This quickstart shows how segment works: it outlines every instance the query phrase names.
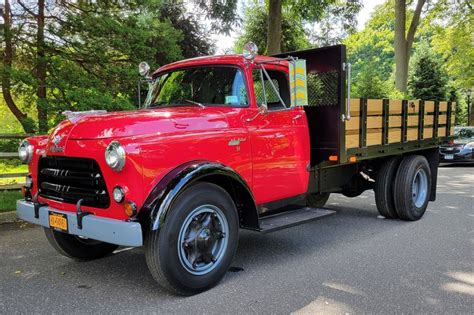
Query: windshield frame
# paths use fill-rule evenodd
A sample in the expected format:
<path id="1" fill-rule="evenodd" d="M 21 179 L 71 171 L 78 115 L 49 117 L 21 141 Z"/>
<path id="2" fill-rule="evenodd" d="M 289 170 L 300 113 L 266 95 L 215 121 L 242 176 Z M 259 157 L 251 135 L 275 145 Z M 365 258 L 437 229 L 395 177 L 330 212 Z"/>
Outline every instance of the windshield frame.
<path id="1" fill-rule="evenodd" d="M 173 72 L 187 69 L 204 68 L 217 68 L 219 67 L 236 69 L 241 72 L 247 97 L 247 103 L 249 104 L 243 105 L 219 104 L 214 104 L 202 103 L 206 107 L 244 108 L 249 108 L 252 103 L 251 97 L 249 93 L 249 87 L 246 70 L 242 67 L 238 65 L 234 64 L 202 64 L 200 65 L 190 65 L 182 66 L 164 70 L 155 74 L 150 82 L 150 87 L 154 84 L 158 78 L 162 76 Z M 165 104 L 158 106 L 154 107 L 150 107 L 147 103 L 150 94 L 152 90 L 150 88 L 146 95 L 145 101 L 143 105 L 143 109 L 169 108 L 170 107 L 185 107 L 196 106 L 190 103 L 184 104 Z"/>

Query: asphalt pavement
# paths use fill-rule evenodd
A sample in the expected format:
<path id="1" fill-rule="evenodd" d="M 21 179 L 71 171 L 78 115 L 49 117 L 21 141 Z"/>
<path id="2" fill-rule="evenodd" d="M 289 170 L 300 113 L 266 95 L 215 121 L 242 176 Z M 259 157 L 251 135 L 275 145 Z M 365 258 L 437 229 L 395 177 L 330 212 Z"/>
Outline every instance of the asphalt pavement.
<path id="1" fill-rule="evenodd" d="M 242 231 L 237 255 L 228 274 L 218 286 L 206 292 L 190 297 L 172 296 L 155 284 L 148 271 L 142 249 L 122 249 L 107 258 L 87 263 L 78 263 L 61 256 L 48 245 L 41 228 L 21 223 L 0 225 L 0 314 L 23 313 L 188 313 L 233 313 L 285 314 L 294 312 L 305 314 L 329 313 L 340 314 L 435 314 L 474 314 L 474 167 L 449 167 L 440 167 L 437 201 L 430 203 L 426 214 L 420 221 L 412 222 L 385 219 L 378 216 L 372 191 L 351 199 L 332 194 L 327 207 L 338 211 L 335 215 L 296 227 L 264 235 L 253 232 Z"/>

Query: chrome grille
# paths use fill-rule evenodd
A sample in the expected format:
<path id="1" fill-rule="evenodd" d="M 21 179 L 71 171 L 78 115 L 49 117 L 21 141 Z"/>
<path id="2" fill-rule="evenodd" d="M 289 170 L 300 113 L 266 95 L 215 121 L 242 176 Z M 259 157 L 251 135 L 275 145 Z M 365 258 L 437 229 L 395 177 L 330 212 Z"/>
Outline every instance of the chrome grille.
<path id="1" fill-rule="evenodd" d="M 67 203 L 76 204 L 78 200 L 83 199 L 82 205 L 100 208 L 106 208 L 110 205 L 110 200 L 104 179 L 96 161 L 91 159 L 64 157 L 44 157 L 39 159 L 38 179 L 39 195 L 46 198 Z"/>

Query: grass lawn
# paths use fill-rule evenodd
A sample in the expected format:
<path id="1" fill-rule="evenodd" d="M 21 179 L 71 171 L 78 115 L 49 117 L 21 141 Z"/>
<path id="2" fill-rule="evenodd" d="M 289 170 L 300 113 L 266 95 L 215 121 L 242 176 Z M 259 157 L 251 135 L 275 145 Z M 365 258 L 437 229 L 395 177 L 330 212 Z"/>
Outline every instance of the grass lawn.
<path id="1" fill-rule="evenodd" d="M 20 191 L 16 190 L 11 190 L 13 191 L 0 191 L 0 212 L 4 212 L 17 210 L 16 209 L 16 202 L 18 199 L 22 199 L 23 197 Z"/>
<path id="2" fill-rule="evenodd" d="M 0 162 L 0 174 L 19 173 L 23 173 L 28 172 L 28 170 L 27 165 L 23 164 L 19 164 L 19 162 L 17 161 L 4 161 Z M 6 185 L 11 184 L 24 183 L 25 178 L 26 177 L 22 176 L 21 177 L 1 178 L 0 179 L 0 185 Z"/>

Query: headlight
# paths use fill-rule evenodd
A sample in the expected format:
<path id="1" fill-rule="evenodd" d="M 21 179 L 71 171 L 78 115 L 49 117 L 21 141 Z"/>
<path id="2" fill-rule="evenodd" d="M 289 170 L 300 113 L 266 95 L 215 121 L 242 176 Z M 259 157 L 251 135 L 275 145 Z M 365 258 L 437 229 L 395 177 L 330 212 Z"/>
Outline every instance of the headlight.
<path id="1" fill-rule="evenodd" d="M 113 198 L 117 203 L 121 203 L 124 200 L 125 194 L 123 190 L 120 186 L 116 186 L 113 190 Z"/>
<path id="2" fill-rule="evenodd" d="M 126 154 L 124 149 L 121 144 L 117 141 L 114 141 L 110 143 L 106 149 L 105 154 L 105 158 L 107 165 L 111 168 L 116 171 L 118 171 L 122 170 L 125 164 L 125 158 Z"/>
<path id="3" fill-rule="evenodd" d="M 464 149 L 472 149 L 470 150 L 474 149 L 474 142 L 470 142 L 464 145 Z"/>
<path id="4" fill-rule="evenodd" d="M 31 162 L 32 157 L 33 153 L 33 145 L 30 144 L 27 140 L 23 140 L 20 144 L 19 148 L 18 149 L 18 154 L 21 161 L 24 162 L 28 163 Z"/>

